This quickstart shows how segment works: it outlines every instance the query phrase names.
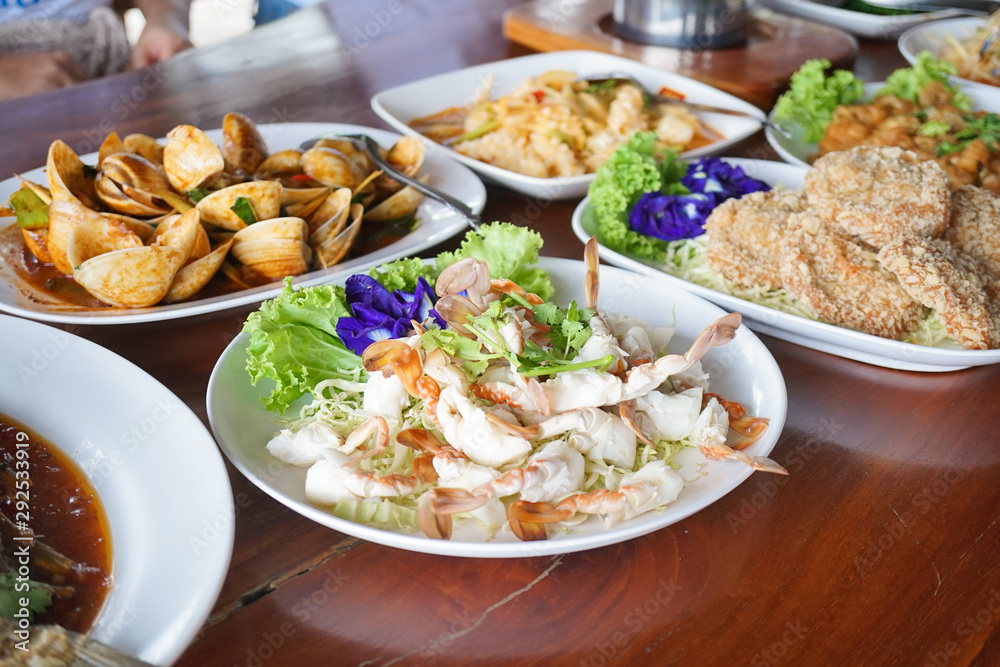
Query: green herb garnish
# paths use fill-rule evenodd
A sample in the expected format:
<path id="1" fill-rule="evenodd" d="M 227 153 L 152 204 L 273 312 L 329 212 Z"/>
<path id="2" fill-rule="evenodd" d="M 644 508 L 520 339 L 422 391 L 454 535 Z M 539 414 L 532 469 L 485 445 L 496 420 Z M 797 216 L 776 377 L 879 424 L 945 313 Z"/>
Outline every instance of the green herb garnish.
<path id="1" fill-rule="evenodd" d="M 14 212 L 19 226 L 23 229 L 40 229 L 48 226 L 48 207 L 42 199 L 28 187 L 23 187 L 8 199 L 10 207 Z"/>
<path id="2" fill-rule="evenodd" d="M 236 198 L 233 204 L 230 208 L 245 224 L 250 225 L 259 221 L 250 202 L 247 198 L 241 196 Z"/>
<path id="3" fill-rule="evenodd" d="M 199 202 L 203 199 L 208 196 L 209 193 L 204 188 L 195 188 L 187 192 L 186 195 L 189 199 L 195 203 Z"/>

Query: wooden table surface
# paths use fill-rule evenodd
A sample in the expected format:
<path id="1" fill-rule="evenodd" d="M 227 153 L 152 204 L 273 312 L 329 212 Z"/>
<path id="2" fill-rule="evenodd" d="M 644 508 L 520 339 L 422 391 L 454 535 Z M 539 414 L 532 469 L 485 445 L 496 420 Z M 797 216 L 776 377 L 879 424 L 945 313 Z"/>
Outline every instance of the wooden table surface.
<path id="1" fill-rule="evenodd" d="M 622 544 L 562 556 L 501 560 L 464 559 L 418 554 L 373 544 L 325 528 L 275 503 L 230 467 L 237 512 L 234 554 L 219 600 L 196 640 L 177 663 L 184 666 L 484 664 L 549 665 L 938 665 L 997 664 L 1000 659 L 1000 570 L 996 566 L 1000 540 L 1000 451 L 996 429 L 1000 380 L 994 366 L 937 374 L 902 372 L 851 361 L 762 336 L 784 374 L 789 396 L 788 419 L 772 456 L 792 472 L 786 479 L 757 473 L 719 501 L 682 522 Z M 384 3 L 330 2 L 225 44 L 186 54 L 153 71 L 129 73 L 50 94 L 0 104 L 6 128 L 0 147 L 0 174 L 43 165 L 49 141 L 61 137 L 80 152 L 93 151 L 109 129 L 161 136 L 179 122 L 216 128 L 227 111 L 243 111 L 259 122 L 334 121 L 385 127 L 369 108 L 370 96 L 382 89 L 433 74 L 527 53 L 501 37 L 501 13 L 514 2 L 395 0 Z M 245 307 L 205 316 L 144 325 L 75 327 L 71 330 L 126 357 L 163 382 L 206 422 L 205 391 L 212 366 L 253 308 Z M 540 202 L 491 186 L 484 219 L 528 218 L 545 239 L 544 254 L 580 258 L 583 247 L 569 229 L 574 202 Z M 904 63 L 893 42 L 861 42 L 856 71 L 874 81 Z M 735 148 L 731 154 L 776 159 L 760 133 Z"/>

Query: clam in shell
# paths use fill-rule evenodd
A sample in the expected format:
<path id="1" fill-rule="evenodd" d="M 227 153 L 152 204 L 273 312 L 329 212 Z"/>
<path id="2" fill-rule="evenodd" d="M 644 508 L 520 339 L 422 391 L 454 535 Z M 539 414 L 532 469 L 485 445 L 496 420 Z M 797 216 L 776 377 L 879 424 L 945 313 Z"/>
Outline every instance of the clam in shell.
<path id="1" fill-rule="evenodd" d="M 190 125 L 179 125 L 168 133 L 163 155 L 164 170 L 171 186 L 180 193 L 186 193 L 214 180 L 224 169 L 225 165 L 222 153 L 212 140 L 201 130 Z"/>
<path id="2" fill-rule="evenodd" d="M 424 162 L 425 150 L 423 142 L 415 137 L 406 136 L 398 140 L 389 150 L 385 152 L 384 157 L 389 164 L 406 175 L 415 178 Z M 385 197 L 402 189 L 404 184 L 383 173 L 374 181 L 380 197 Z"/>
<path id="3" fill-rule="evenodd" d="M 374 222 L 382 222 L 402 218 L 413 213 L 424 199 L 424 195 L 411 186 L 407 186 L 385 199 L 375 206 L 365 211 L 364 219 Z M 427 180 L 426 176 L 420 179 L 423 183 Z"/>
<path id="4" fill-rule="evenodd" d="M 198 202 L 196 208 L 200 212 L 202 222 L 215 225 L 227 230 L 236 231 L 246 228 L 246 224 L 231 208 L 238 197 L 243 197 L 249 201 L 258 220 L 262 221 L 279 216 L 282 197 L 283 185 L 274 181 L 251 181 L 230 186 L 211 194 Z"/>
<path id="5" fill-rule="evenodd" d="M 95 189 L 98 197 L 107 207 L 117 212 L 134 216 L 156 216 L 170 211 L 170 207 L 152 206 L 131 197 L 122 190 L 121 186 L 103 172 L 97 175 L 95 182 Z"/>
<path id="6" fill-rule="evenodd" d="M 268 155 L 267 145 L 251 119 L 240 113 L 228 113 L 223 120 L 223 151 L 228 170 L 235 173 L 252 174 L 258 169 Z"/>
<path id="7" fill-rule="evenodd" d="M 308 270 L 312 251 L 306 243 L 297 240 L 284 238 L 258 238 L 238 243 L 234 242 L 231 252 L 236 259 L 253 271 L 270 280 L 279 280 L 287 276 L 299 275 Z"/>
<path id="8" fill-rule="evenodd" d="M 176 248 L 183 253 L 184 264 L 190 259 L 200 238 L 199 229 L 204 235 L 204 230 L 200 222 L 200 215 L 198 209 L 192 209 L 180 215 L 171 216 L 159 224 L 150 243 L 151 246 L 167 246 Z M 204 240 L 207 244 L 207 235 Z"/>
<path id="9" fill-rule="evenodd" d="M 84 222 L 95 220 L 100 221 L 104 219 L 102 215 L 84 206 L 75 200 L 54 200 L 49 206 L 49 221 L 47 243 L 48 253 L 55 268 L 67 276 L 74 273 L 74 265 L 70 263 L 67 254 L 67 246 L 69 237 L 74 228 Z"/>
<path id="10" fill-rule="evenodd" d="M 254 175 L 261 179 L 271 179 L 303 173 L 301 161 L 303 151 L 296 149 L 285 149 L 269 155 L 258 167 Z"/>
<path id="11" fill-rule="evenodd" d="M 308 218 L 311 237 L 322 228 L 332 225 L 342 227 L 350 210 L 353 194 L 349 188 L 338 188 L 326 196 L 322 203 Z"/>
<path id="12" fill-rule="evenodd" d="M 124 143 L 116 132 L 111 132 L 104 140 L 99 148 L 98 155 L 98 161 L 97 168 L 100 169 L 105 159 L 113 154 L 127 152 L 128 149 L 125 147 Z"/>
<path id="13" fill-rule="evenodd" d="M 71 201 L 78 202 L 89 208 L 97 209 L 97 197 L 94 185 L 93 171 L 87 169 L 75 152 L 64 142 L 56 139 L 50 146 L 47 157 L 46 169 L 49 180 L 52 200 Z"/>
<path id="14" fill-rule="evenodd" d="M 169 290 L 163 300 L 168 303 L 173 303 L 189 299 L 203 289 L 218 271 L 231 248 L 233 241 L 230 239 L 209 252 L 202 257 L 183 266 L 176 274 Z"/>
<path id="15" fill-rule="evenodd" d="M 317 261 L 322 268 L 329 268 L 340 262 L 350 249 L 356 239 L 361 227 L 362 221 L 363 207 L 359 204 L 352 204 L 348 218 L 349 224 L 335 235 L 328 235 L 314 245 L 315 254 Z"/>
<path id="16" fill-rule="evenodd" d="M 27 248 L 40 262 L 51 264 L 52 260 L 48 250 L 48 227 L 39 229 L 21 229 L 22 237 Z"/>
<path id="17" fill-rule="evenodd" d="M 353 189 L 360 185 L 367 174 L 359 167 L 355 161 L 337 149 L 325 147 L 316 147 L 308 150 L 302 156 L 302 166 L 303 172 L 318 182 L 331 187 L 341 187 Z"/>
<path id="18" fill-rule="evenodd" d="M 152 306 L 162 300 L 169 290 L 175 275 L 184 263 L 184 255 L 181 250 L 167 246 L 143 246 L 112 251 L 96 256 L 82 263 L 73 273 L 74 280 L 102 302 L 114 306 L 132 308 Z"/>
<path id="19" fill-rule="evenodd" d="M 143 241 L 121 222 L 99 216 L 86 219 L 72 229 L 67 241 L 66 253 L 69 264 L 74 267 L 78 267 L 91 258 L 120 249 L 143 247 Z"/>
<path id="20" fill-rule="evenodd" d="M 163 165 L 164 147 L 157 142 L 155 138 L 145 134 L 135 133 L 126 136 L 123 140 L 123 144 L 128 151 L 139 155 L 154 164 Z"/>

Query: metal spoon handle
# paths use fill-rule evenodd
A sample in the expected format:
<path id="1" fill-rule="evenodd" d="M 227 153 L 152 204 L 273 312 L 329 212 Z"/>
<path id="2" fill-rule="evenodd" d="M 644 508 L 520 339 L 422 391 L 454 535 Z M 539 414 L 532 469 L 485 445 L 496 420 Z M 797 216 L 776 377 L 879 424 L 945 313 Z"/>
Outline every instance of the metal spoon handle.
<path id="1" fill-rule="evenodd" d="M 401 172 L 390 164 L 381 156 L 378 145 L 373 138 L 367 135 L 357 134 L 359 135 L 346 135 L 346 138 L 362 142 L 363 148 L 370 154 L 373 161 L 387 174 L 393 178 L 412 187 L 425 195 L 442 203 L 466 218 L 472 228 L 478 231 L 481 223 L 479 216 L 472 211 L 465 203 L 443 192 Z"/>

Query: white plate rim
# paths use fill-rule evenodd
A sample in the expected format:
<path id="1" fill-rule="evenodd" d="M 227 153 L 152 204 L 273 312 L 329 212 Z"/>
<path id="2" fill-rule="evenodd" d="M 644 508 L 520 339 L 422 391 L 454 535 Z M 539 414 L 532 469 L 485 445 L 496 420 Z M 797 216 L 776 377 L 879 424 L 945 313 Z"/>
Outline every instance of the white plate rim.
<path id="1" fill-rule="evenodd" d="M 652 81 L 686 92 L 690 101 L 702 101 L 705 95 L 717 98 L 711 103 L 745 111 L 759 118 L 761 122 L 716 114 L 703 114 L 712 126 L 739 121 L 734 127 L 739 128 L 745 123 L 745 127 L 728 135 L 723 140 L 681 154 L 688 158 L 716 154 L 753 134 L 763 126 L 764 111 L 728 93 L 696 80 L 649 66 L 635 60 L 595 51 L 578 50 L 540 53 L 467 67 L 435 75 L 378 92 L 371 99 L 371 106 L 375 113 L 396 130 L 423 140 L 431 153 L 440 151 L 461 162 L 487 179 L 525 194 L 552 199 L 566 199 L 582 196 L 595 174 L 545 178 L 524 175 L 477 160 L 428 139 L 408 126 L 408 122 L 414 117 L 423 114 L 411 113 L 405 116 L 395 108 L 404 100 L 412 100 L 421 90 L 450 82 L 500 73 L 521 79 L 552 69 L 587 70 L 594 72 L 624 71 L 634 75 L 649 86 Z M 444 99 L 435 110 L 446 108 L 449 101 Z M 458 88 L 465 95 L 472 91 L 470 85 L 468 90 Z M 505 94 L 507 90 L 498 90 L 495 94 Z"/>
<path id="2" fill-rule="evenodd" d="M 232 464 L 254 484 L 290 509 L 317 522 L 344 533 L 386 546 L 439 555 L 484 558 L 510 558 L 554 555 L 590 549 L 626 541 L 671 525 L 710 505 L 745 481 L 753 472 L 747 465 L 734 461 L 708 464 L 726 466 L 726 483 L 704 495 L 698 503 L 682 512 L 672 512 L 672 504 L 666 507 L 667 518 L 644 515 L 595 536 L 566 537 L 562 535 L 538 542 L 461 542 L 429 539 L 419 534 L 397 533 L 341 519 L 301 500 L 294 499 L 272 486 L 254 470 L 239 448 L 227 435 L 223 426 L 224 408 L 220 401 L 227 391 L 224 387 L 227 362 L 241 364 L 248 336 L 242 332 L 224 351 L 212 372 L 206 398 L 209 420 L 220 447 Z M 767 455 L 775 446 L 783 428 L 787 412 L 787 396 L 781 370 L 761 341 L 746 326 L 741 326 L 734 344 L 739 341 L 739 349 L 750 353 L 760 366 L 755 376 L 773 392 L 771 410 L 765 415 L 771 419 L 771 426 L 762 439 L 745 451 L 755 455 Z M 686 292 L 673 290 L 669 293 L 681 308 L 695 307 L 711 317 L 704 324 L 724 314 L 723 310 L 699 297 Z M 538 266 L 554 274 L 583 276 L 582 261 L 541 257 Z M 660 275 L 643 276 L 613 267 L 601 267 L 602 279 L 606 281 L 609 274 L 617 281 L 652 280 L 654 285 L 660 282 Z M 729 345 L 709 353 L 705 361 L 712 359 Z M 255 405 L 255 412 L 264 411 Z"/>
<path id="3" fill-rule="evenodd" d="M 946 10 L 909 15 L 878 15 L 830 6 L 808 0 L 758 0 L 760 4 L 775 10 L 802 18 L 827 24 L 847 31 L 858 36 L 886 40 L 892 39 L 910 27 L 956 16 L 955 12 Z"/>
<path id="4" fill-rule="evenodd" d="M 1000 350 L 960 350 L 922 346 L 887 339 L 786 313 L 740 299 L 682 279 L 664 272 L 654 266 L 599 244 L 599 253 L 602 259 L 614 265 L 637 272 L 663 276 L 677 286 L 725 308 L 741 312 L 750 328 L 787 341 L 854 360 L 894 369 L 924 372 L 942 372 L 962 369 L 972 366 L 1000 363 Z M 725 161 L 744 167 L 752 175 L 755 170 L 761 180 L 768 180 L 761 172 L 777 168 L 796 169 L 803 178 L 807 170 L 804 166 L 779 162 L 725 157 Z M 596 224 L 588 198 L 584 198 L 573 212 L 571 225 L 577 237 L 585 242 Z"/>
<path id="5" fill-rule="evenodd" d="M 138 309 L 109 309 L 97 311 L 64 312 L 31 306 L 18 297 L 16 288 L 0 278 L 0 311 L 40 321 L 69 324 L 103 325 L 155 322 L 216 312 L 260 302 L 278 295 L 282 287 L 280 282 L 218 296 L 181 303 Z M 293 279 L 293 284 L 305 286 L 327 283 L 377 265 L 417 253 L 441 242 L 462 231 L 469 224 L 462 216 L 440 203 L 427 199 L 420 206 L 421 225 L 407 236 L 377 251 L 327 269 L 314 270 Z M 306 122 L 300 123 L 260 124 L 258 128 L 265 137 L 270 137 L 269 143 L 297 147 L 302 141 L 325 134 L 367 133 L 384 146 L 402 137 L 390 131 L 350 124 Z M 460 185 L 460 197 L 476 214 L 483 210 L 486 200 L 485 186 L 473 171 L 441 154 L 427 154 L 424 172 L 431 176 L 430 184 L 452 188 Z M 13 177 L 0 182 L 0 201 L 6 201 L 16 188 L 17 179 Z M 217 143 L 221 142 L 221 128 L 205 131 Z M 23 173 L 26 178 L 37 179 L 42 173 L 42 167 Z M 0 229 L 17 223 L 13 218 L 0 218 Z M 96 160 L 96 152 L 82 156 L 85 162 Z"/>
<path id="6" fill-rule="evenodd" d="M 911 27 L 900 35 L 897 41 L 898 50 L 911 65 L 915 63 L 919 53 L 924 50 L 930 50 L 938 59 L 942 44 L 935 49 L 927 48 L 917 48 L 917 42 L 925 39 L 931 42 L 931 37 L 937 34 L 948 34 L 958 37 L 972 36 L 976 27 L 981 27 L 985 17 L 963 16 Z M 964 78 L 957 75 L 950 77 L 952 81 L 972 87 L 996 91 L 997 86 Z"/>
<path id="7" fill-rule="evenodd" d="M 9 379 L 0 390 L 0 411 L 42 436 L 76 462 L 96 487 L 111 526 L 112 574 L 115 580 L 88 636 L 154 664 L 167 665 L 175 661 L 195 638 L 219 595 L 228 570 L 234 542 L 234 503 L 228 472 L 213 437 L 192 410 L 158 380 L 116 353 L 78 336 L 32 320 L 0 315 L 0 331 L 5 344 L 0 351 Z M 73 415 L 72 406 L 58 420 L 39 421 L 38 396 L 31 393 L 29 384 L 40 376 L 43 387 L 68 386 L 63 404 L 75 405 L 73 383 L 83 373 L 107 379 L 95 382 L 89 391 L 124 413 L 108 416 Z M 146 496 L 151 487 L 175 485 L 182 478 L 194 483 L 198 497 L 167 505 L 161 497 Z M 121 424 L 144 425 L 149 418 L 157 422 L 154 431 L 142 430 L 143 440 L 136 449 L 116 448 L 114 438 Z M 124 493 L 137 503 L 124 510 L 109 507 L 107 494 Z M 212 539 L 194 548 L 190 539 L 198 534 L 205 520 L 213 525 Z M 135 527 L 137 520 L 150 526 L 145 538 L 120 532 L 123 527 Z M 166 411 L 162 419 L 144 408 L 156 405 Z M 84 442 L 75 439 L 70 433 L 88 433 Z M 158 510 L 134 510 L 144 502 Z M 29 391 L 12 388 L 24 382 Z"/>

